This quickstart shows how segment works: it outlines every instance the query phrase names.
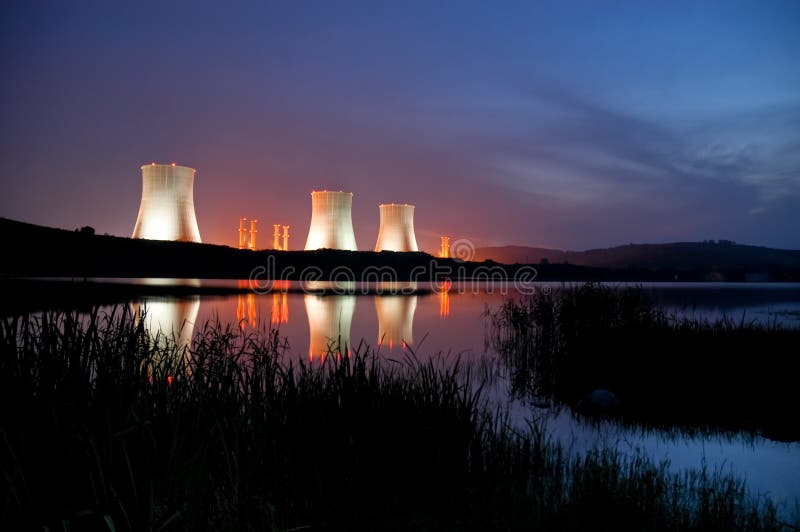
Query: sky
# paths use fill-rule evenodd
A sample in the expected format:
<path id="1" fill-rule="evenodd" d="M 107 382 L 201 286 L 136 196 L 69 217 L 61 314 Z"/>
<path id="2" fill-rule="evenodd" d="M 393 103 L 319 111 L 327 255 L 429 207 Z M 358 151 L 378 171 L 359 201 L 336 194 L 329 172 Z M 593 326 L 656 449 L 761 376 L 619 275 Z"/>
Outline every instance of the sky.
<path id="1" fill-rule="evenodd" d="M 373 249 L 378 232 L 380 203 L 413 203 L 419 248 L 438 251 L 440 235 L 469 239 L 477 246 L 516 244 L 578 250 L 632 243 L 728 239 L 743 243 L 800 250 L 800 1 L 545 2 L 383 1 L 212 2 L 2 1 L 0 15 L 0 217 L 71 229 L 90 224 L 97 232 L 130 237 L 141 197 L 141 164 L 174 162 L 196 168 L 195 207 L 203 241 L 235 246 L 240 216 L 259 219 L 260 246 L 269 247 L 272 223 L 291 224 L 290 248 L 302 249 L 308 230 L 313 189 L 353 191 L 353 220 L 359 249 Z"/>

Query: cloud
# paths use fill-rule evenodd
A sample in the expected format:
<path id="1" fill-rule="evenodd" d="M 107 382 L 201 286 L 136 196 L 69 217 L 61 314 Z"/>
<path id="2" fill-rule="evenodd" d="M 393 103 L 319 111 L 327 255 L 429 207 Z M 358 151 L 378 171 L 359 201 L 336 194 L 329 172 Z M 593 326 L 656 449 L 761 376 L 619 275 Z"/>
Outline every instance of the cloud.
<path id="1" fill-rule="evenodd" d="M 528 123 L 517 128 L 518 134 L 512 141 L 512 147 L 497 156 L 496 166 L 505 177 L 505 185 L 511 188 L 542 192 L 578 202 L 616 203 L 621 199 L 663 202 L 673 194 L 664 195 L 665 190 L 682 194 L 708 188 L 719 190 L 718 201 L 725 202 L 726 189 L 747 188 L 754 190 L 753 202 L 765 204 L 797 194 L 800 189 L 800 157 L 796 148 L 800 134 L 800 129 L 792 129 L 800 110 L 796 105 L 741 111 L 687 127 L 685 117 L 671 117 L 657 121 L 582 98 L 567 90 L 538 89 L 530 92 L 529 111 L 522 119 Z"/>

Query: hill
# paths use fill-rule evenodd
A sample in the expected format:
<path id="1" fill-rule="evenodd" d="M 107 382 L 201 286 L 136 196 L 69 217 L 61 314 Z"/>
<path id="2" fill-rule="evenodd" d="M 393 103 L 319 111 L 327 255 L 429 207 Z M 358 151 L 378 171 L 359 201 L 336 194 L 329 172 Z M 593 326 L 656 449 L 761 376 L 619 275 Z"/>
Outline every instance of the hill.
<path id="1" fill-rule="evenodd" d="M 668 269 L 686 270 L 695 269 L 713 270 L 718 269 L 742 268 L 754 272 L 763 271 L 790 270 L 800 268 L 800 251 L 736 244 L 729 241 L 694 242 L 659 244 L 632 244 L 610 248 L 581 251 L 567 251 L 533 247 L 513 246 L 477 248 L 474 261 L 491 260 L 508 264 L 519 263 L 537 264 L 544 261 L 554 264 L 570 263 L 574 265 L 603 268 Z"/>
<path id="2" fill-rule="evenodd" d="M 721 243 L 697 243 L 623 246 L 618 248 L 577 252 L 517 247 L 479 249 L 475 260 L 466 262 L 437 258 L 422 252 L 395 252 L 349 251 L 327 249 L 310 251 L 241 250 L 219 245 L 134 239 L 96 234 L 89 228 L 73 231 L 51 228 L 0 218 L 0 240 L 3 244 L 3 259 L 0 263 L 0 277 L 118 277 L 122 278 L 151 277 L 247 279 L 256 271 L 261 279 L 313 280 L 388 280 L 386 276 L 398 281 L 484 278 L 512 280 L 522 271 L 530 278 L 530 268 L 522 263 L 534 264 L 536 281 L 743 281 L 747 280 L 800 281 L 800 252 Z"/>
<path id="3" fill-rule="evenodd" d="M 324 249 L 309 251 L 241 250 L 219 245 L 196 243 L 135 239 L 96 234 L 89 228 L 73 231 L 51 228 L 0 218 L 0 240 L 3 244 L 3 259 L 0 263 L 0 277 L 88 277 L 137 278 L 150 277 L 225 279 L 246 279 L 255 274 L 258 279 L 369 281 L 428 281 L 435 275 L 440 279 L 470 278 L 487 266 L 496 267 L 501 274 L 511 278 L 520 267 L 457 261 L 453 259 L 437 259 L 423 252 L 355 251 Z M 559 277 L 577 280 L 598 278 L 599 272 L 575 266 L 557 266 Z"/>

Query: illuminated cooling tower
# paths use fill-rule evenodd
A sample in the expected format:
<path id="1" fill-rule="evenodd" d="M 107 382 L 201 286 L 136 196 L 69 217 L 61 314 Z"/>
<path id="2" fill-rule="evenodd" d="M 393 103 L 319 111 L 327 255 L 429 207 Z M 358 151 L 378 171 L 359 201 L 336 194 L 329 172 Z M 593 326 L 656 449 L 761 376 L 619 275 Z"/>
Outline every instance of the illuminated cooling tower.
<path id="1" fill-rule="evenodd" d="M 350 345 L 350 329 L 356 301 L 356 295 L 329 295 L 325 296 L 306 294 L 304 298 L 309 325 L 310 337 L 309 355 L 311 359 L 319 357 L 323 358 L 330 351 L 334 353 L 343 353 Z"/>
<path id="2" fill-rule="evenodd" d="M 378 320 L 378 345 L 387 345 L 391 350 L 394 345 L 413 345 L 413 320 L 417 302 L 417 296 L 390 295 L 388 296 L 375 296 L 375 303 Z"/>
<path id="3" fill-rule="evenodd" d="M 174 164 L 168 165 L 152 163 L 141 167 L 143 183 L 141 203 L 132 238 L 181 241 L 201 242 L 193 201 L 193 189 L 195 169 Z"/>
<path id="4" fill-rule="evenodd" d="M 406 204 L 383 204 L 379 205 L 380 213 L 380 228 L 375 251 L 418 251 L 413 222 L 414 206 Z"/>
<path id="5" fill-rule="evenodd" d="M 352 222 L 351 211 L 353 194 L 349 192 L 315 191 L 311 193 L 312 199 L 312 217 L 305 249 L 312 250 L 326 248 L 348 250 L 357 250 Z"/>

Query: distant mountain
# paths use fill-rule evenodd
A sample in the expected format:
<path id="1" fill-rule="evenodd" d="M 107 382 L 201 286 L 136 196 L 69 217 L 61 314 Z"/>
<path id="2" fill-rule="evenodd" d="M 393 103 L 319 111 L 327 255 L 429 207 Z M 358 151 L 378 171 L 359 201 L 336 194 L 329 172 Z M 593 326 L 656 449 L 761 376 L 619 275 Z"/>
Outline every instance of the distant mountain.
<path id="1" fill-rule="evenodd" d="M 787 250 L 738 244 L 728 241 L 711 241 L 661 244 L 632 244 L 610 248 L 581 251 L 567 251 L 533 247 L 517 246 L 489 247 L 477 248 L 474 261 L 490 260 L 508 264 L 521 263 L 538 264 L 544 261 L 554 264 L 568 263 L 573 265 L 608 268 L 667 269 L 716 269 L 739 268 L 750 270 L 782 268 L 793 269 L 800 267 L 800 250 Z"/>

